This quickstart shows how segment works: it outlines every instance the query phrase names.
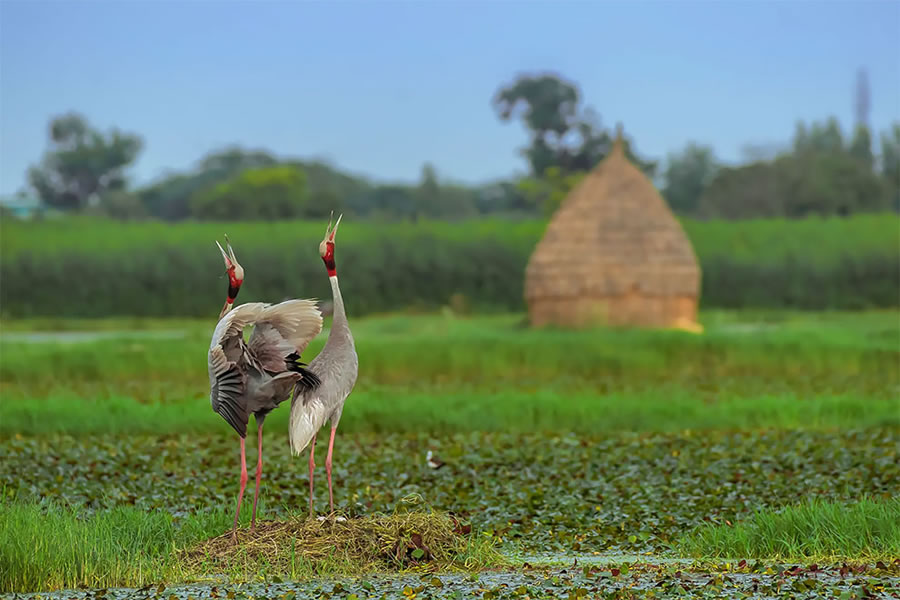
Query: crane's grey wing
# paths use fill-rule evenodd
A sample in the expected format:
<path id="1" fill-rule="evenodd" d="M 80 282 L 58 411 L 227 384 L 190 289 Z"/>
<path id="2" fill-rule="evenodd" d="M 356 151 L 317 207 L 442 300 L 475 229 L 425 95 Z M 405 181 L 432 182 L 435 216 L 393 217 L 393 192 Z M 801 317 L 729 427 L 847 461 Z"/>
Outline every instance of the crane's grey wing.
<path id="1" fill-rule="evenodd" d="M 247 303 L 233 309 L 220 319 L 213 333 L 208 356 L 208 368 L 210 380 L 210 399 L 213 410 L 222 416 L 241 437 L 245 437 L 249 414 L 246 399 L 246 369 L 252 368 L 253 356 L 248 356 L 247 347 L 243 340 L 243 328 L 255 321 L 267 305 L 263 303 Z"/>
<path id="2" fill-rule="evenodd" d="M 300 356 L 313 338 L 322 331 L 322 316 L 314 300 L 292 299 L 263 309 L 255 321 L 255 326 L 248 342 L 249 349 L 263 367 L 272 372 L 280 372 L 286 369 L 297 371 L 294 367 L 299 367 Z"/>
<path id="3" fill-rule="evenodd" d="M 222 416 L 226 421 L 242 438 L 246 436 L 249 413 L 245 398 L 246 379 L 236 363 L 228 360 L 221 346 L 217 346 L 210 351 L 210 359 L 211 403 L 213 410 Z"/>
<path id="4" fill-rule="evenodd" d="M 243 332 L 244 328 L 258 320 L 265 308 L 269 306 L 267 303 L 255 302 L 240 305 L 234 308 L 221 318 L 214 329 L 209 350 L 210 354 L 216 346 L 222 347 L 229 360 L 236 361 L 240 358 L 239 354 L 235 354 L 235 350 L 242 351 Z"/>

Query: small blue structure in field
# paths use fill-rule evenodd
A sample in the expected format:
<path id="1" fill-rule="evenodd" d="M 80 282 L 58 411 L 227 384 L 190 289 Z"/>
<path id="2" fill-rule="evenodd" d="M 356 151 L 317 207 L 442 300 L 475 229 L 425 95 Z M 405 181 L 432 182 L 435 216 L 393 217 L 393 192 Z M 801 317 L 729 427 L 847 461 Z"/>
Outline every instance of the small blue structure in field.
<path id="1" fill-rule="evenodd" d="M 0 208 L 3 212 L 7 212 L 13 216 L 20 219 L 30 219 L 41 210 L 41 206 L 40 201 L 37 197 L 22 193 L 0 197 Z"/>

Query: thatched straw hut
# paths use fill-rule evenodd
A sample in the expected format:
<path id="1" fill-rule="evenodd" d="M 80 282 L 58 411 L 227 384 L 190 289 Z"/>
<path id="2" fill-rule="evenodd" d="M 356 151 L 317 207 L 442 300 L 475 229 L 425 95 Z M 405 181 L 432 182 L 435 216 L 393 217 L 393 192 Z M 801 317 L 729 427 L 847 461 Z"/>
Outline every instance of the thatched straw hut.
<path id="1" fill-rule="evenodd" d="M 548 324 L 575 327 L 600 324 L 618 326 L 671 327 L 700 330 L 696 320 L 700 281 L 700 269 L 690 241 L 653 184 L 626 156 L 620 126 L 612 150 L 569 194 L 554 215 L 530 259 L 526 270 L 525 293 L 531 323 L 538 326 Z"/>

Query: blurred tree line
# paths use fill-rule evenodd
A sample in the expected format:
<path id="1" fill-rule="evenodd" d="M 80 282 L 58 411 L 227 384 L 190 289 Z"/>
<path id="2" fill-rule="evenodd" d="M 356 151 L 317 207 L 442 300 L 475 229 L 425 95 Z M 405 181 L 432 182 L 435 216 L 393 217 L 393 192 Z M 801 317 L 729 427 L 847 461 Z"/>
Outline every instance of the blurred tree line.
<path id="1" fill-rule="evenodd" d="M 744 165 L 720 166 L 711 148 L 693 143 L 680 153 L 669 157 L 663 192 L 673 209 L 681 214 L 704 218 L 740 219 L 781 217 L 798 218 L 813 215 L 833 215 L 844 216 L 857 213 L 880 212 L 900 209 L 900 123 L 895 123 L 891 129 L 881 134 L 881 159 L 876 161 L 868 128 L 859 124 L 850 138 L 846 139 L 836 119 L 830 117 L 826 122 L 798 123 L 791 147 L 768 160 L 756 160 Z"/>
<path id="2" fill-rule="evenodd" d="M 583 106 L 579 87 L 555 74 L 523 75 L 496 91 L 492 104 L 501 121 L 522 120 L 531 141 L 521 152 L 529 167 L 529 174 L 514 181 L 502 181 L 480 186 L 468 186 L 442 180 L 432 164 L 424 164 L 417 184 L 382 184 L 342 172 L 322 162 L 281 159 L 263 151 L 249 150 L 236 146 L 218 150 L 200 159 L 189 171 L 171 174 L 145 187 L 131 187 L 125 172 L 140 155 L 144 142 L 139 135 L 115 129 L 107 133 L 94 129 L 81 114 L 69 113 L 50 120 L 49 147 L 40 163 L 30 168 L 27 179 L 45 207 L 67 212 L 103 214 L 117 219 L 206 220 L 266 220 L 325 217 L 333 209 L 356 217 L 415 221 L 420 218 L 453 220 L 485 215 L 532 215 L 552 212 L 572 188 L 610 151 L 614 137 L 591 108 Z M 857 123 L 851 135 L 845 135 L 835 117 L 822 122 L 798 123 L 790 147 L 768 158 L 730 166 L 722 165 L 711 147 L 694 142 L 667 156 L 663 166 L 636 154 L 630 139 L 623 139 L 626 155 L 649 177 L 659 179 L 662 192 L 676 214 L 693 217 L 734 219 L 820 215 L 839 215 L 900 209 L 900 122 L 879 134 L 880 155 L 876 155 L 867 122 L 867 87 L 857 92 Z"/>
<path id="3" fill-rule="evenodd" d="M 232 146 L 210 153 L 186 172 L 174 173 L 144 187 L 130 188 L 124 175 L 125 169 L 137 159 L 144 142 L 138 134 L 115 131 L 105 134 L 91 127 L 84 117 L 74 112 L 52 119 L 49 128 L 49 148 L 41 162 L 29 169 L 28 181 L 45 207 L 65 212 L 99 214 L 126 220 L 152 218 L 169 221 L 194 220 L 266 220 L 327 217 L 332 209 L 363 217 L 416 220 L 422 217 L 445 219 L 467 219 L 484 213 L 511 212 L 523 208 L 513 186 L 503 183 L 477 187 L 460 185 L 440 179 L 433 165 L 424 163 L 420 182 L 416 185 L 378 184 L 361 177 L 344 173 L 322 162 L 279 159 L 268 152 Z"/>

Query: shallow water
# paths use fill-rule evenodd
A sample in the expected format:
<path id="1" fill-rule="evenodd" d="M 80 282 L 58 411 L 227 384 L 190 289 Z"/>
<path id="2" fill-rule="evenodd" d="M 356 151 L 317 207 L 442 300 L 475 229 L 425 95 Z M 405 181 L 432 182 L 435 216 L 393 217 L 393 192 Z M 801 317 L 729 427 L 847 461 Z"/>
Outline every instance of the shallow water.
<path id="1" fill-rule="evenodd" d="M 589 554 L 579 553 L 566 553 L 546 552 L 544 553 L 533 553 L 517 555 L 511 557 L 516 563 L 526 563 L 536 566 L 558 567 L 575 566 L 593 565 L 597 566 L 624 563 L 639 563 L 650 560 L 657 565 L 691 565 L 693 559 L 669 557 L 656 557 L 650 558 L 646 555 L 614 552 L 610 553 L 593 553 Z"/>
<path id="2" fill-rule="evenodd" d="M 708 572 L 688 571 L 679 559 L 660 560 L 643 557 L 653 563 L 632 564 L 629 572 L 626 561 L 635 557 L 620 555 L 580 556 L 556 556 L 554 561 L 579 559 L 576 566 L 550 568 L 537 565 L 533 568 L 468 575 L 456 574 L 387 576 L 383 575 L 361 578 L 324 579 L 307 582 L 273 582 L 245 584 L 208 583 L 172 586 L 156 585 L 139 588 L 122 588 L 103 590 L 69 590 L 52 593 L 2 596 L 8 598 L 60 600 L 67 599 L 102 599 L 117 600 L 127 598 L 178 600 L 209 598 L 285 599 L 316 598 L 395 598 L 407 600 L 414 598 L 591 598 L 600 596 L 618 598 L 667 597 L 718 598 L 890 598 L 900 594 L 900 576 L 869 574 L 841 574 L 836 567 L 819 571 L 781 566 L 761 572 Z"/>

